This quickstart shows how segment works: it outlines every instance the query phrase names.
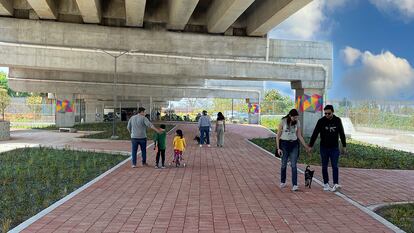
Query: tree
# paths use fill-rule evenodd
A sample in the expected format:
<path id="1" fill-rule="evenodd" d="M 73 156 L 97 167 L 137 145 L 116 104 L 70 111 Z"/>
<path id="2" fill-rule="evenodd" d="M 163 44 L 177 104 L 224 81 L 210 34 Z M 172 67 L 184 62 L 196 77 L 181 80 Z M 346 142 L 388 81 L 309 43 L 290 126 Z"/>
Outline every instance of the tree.
<path id="1" fill-rule="evenodd" d="M 261 112 L 264 113 L 274 113 L 279 114 L 283 113 L 283 114 L 288 112 L 294 107 L 294 103 L 293 100 L 291 100 L 289 96 L 284 96 L 280 94 L 278 90 L 273 89 L 268 91 L 265 94 L 264 100 L 261 106 Z"/>
<path id="2" fill-rule="evenodd" d="M 36 115 L 41 111 L 42 97 L 38 95 L 32 95 L 26 99 L 26 103 L 29 107 L 34 113 L 34 118 L 36 118 Z"/>
<path id="3" fill-rule="evenodd" d="M 0 72 L 0 88 L 2 87 L 7 90 L 8 95 L 12 97 L 26 97 L 30 95 L 29 93 L 25 92 L 16 92 L 11 89 L 10 88 L 8 84 L 7 75 L 5 72 L 1 71 Z"/>
<path id="4" fill-rule="evenodd" d="M 11 99 L 7 92 L 7 90 L 1 87 L 0 88 L 0 109 L 2 114 L 3 120 L 4 122 L 5 116 L 5 110 L 10 103 L 11 101 Z"/>

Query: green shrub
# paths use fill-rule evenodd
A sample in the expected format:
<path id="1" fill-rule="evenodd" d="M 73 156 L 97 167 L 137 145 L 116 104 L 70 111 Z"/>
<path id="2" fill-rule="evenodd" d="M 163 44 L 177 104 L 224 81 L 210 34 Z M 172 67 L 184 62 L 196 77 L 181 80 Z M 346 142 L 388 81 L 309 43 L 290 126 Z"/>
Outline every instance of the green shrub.
<path id="1" fill-rule="evenodd" d="M 262 116 L 261 119 L 261 125 L 262 125 L 266 127 L 271 130 L 276 131 L 277 131 L 278 126 L 280 123 L 282 116 L 275 115 L 277 116 Z"/>
<path id="2" fill-rule="evenodd" d="M 341 167 L 363 168 L 376 169 L 403 169 L 414 170 L 414 155 L 413 153 L 390 149 L 385 148 L 352 140 L 347 140 L 347 148 L 348 154 L 340 157 L 339 163 Z M 302 145 L 300 151 L 299 163 L 304 163 L 314 165 L 320 165 L 321 163 L 319 153 L 319 140 L 315 143 L 313 152 L 311 157 L 308 157 Z M 274 154 L 276 149 L 275 138 L 268 138 L 266 139 L 252 139 L 251 141 L 270 152 Z M 306 142 L 309 142 L 309 139 L 305 139 Z"/>
<path id="3" fill-rule="evenodd" d="M 1 231 L 5 232 L 21 223 L 70 193 L 78 188 L 122 161 L 127 157 L 120 155 L 114 155 L 99 153 L 82 152 L 67 150 L 57 150 L 46 148 L 23 148 L 0 154 L 0 217 Z"/>
<path id="4" fill-rule="evenodd" d="M 82 131 L 103 131 L 103 132 L 87 135 L 83 137 L 85 138 L 98 139 L 107 139 L 111 138 L 112 134 L 112 122 L 100 122 L 98 123 L 88 123 L 78 124 L 73 127 L 77 129 L 77 130 Z M 118 140 L 130 140 L 130 134 L 127 129 L 127 122 L 117 122 L 116 125 L 116 135 L 119 137 Z M 151 129 L 147 129 L 147 136 L 150 140 L 151 137 L 152 139 L 155 132 Z M 40 129 L 52 130 L 56 130 L 59 129 L 55 126 L 49 126 Z M 171 130 L 174 126 L 172 125 L 166 125 L 166 130 L 167 132 Z"/>
<path id="5" fill-rule="evenodd" d="M 402 204 L 400 205 L 394 205 L 385 207 L 378 210 L 377 213 L 401 229 L 408 233 L 414 233 L 414 204 Z"/>

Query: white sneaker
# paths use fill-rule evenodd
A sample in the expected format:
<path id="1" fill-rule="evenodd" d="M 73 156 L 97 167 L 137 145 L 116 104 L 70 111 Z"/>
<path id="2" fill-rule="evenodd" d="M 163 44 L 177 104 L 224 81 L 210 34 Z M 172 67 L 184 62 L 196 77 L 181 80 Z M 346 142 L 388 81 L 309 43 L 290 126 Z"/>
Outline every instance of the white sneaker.
<path id="1" fill-rule="evenodd" d="M 206 146 L 211 147 L 211 145 L 209 144 Z"/>
<path id="2" fill-rule="evenodd" d="M 340 190 L 342 186 L 338 184 L 334 184 L 334 185 L 331 190 L 333 192 L 340 191 Z"/>
<path id="3" fill-rule="evenodd" d="M 292 187 L 292 191 L 298 191 L 298 187 L 299 186 L 295 185 Z"/>
<path id="4" fill-rule="evenodd" d="M 199 147 L 202 147 L 202 144 L 200 144 Z"/>
<path id="5" fill-rule="evenodd" d="M 135 168 L 136 168 L 136 165 L 133 165 L 130 167 Z"/>
<path id="6" fill-rule="evenodd" d="M 286 187 L 286 183 L 280 183 L 280 187 L 281 189 L 285 187 Z"/>
<path id="7" fill-rule="evenodd" d="M 326 191 L 330 191 L 331 189 L 328 183 L 327 183 L 323 185 L 323 190 Z"/>

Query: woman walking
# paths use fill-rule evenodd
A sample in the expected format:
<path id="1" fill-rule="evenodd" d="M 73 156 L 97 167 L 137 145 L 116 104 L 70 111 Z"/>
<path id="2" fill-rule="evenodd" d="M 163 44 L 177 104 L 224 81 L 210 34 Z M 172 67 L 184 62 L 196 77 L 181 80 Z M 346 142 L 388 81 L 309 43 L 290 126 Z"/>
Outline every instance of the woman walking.
<path id="1" fill-rule="evenodd" d="M 217 135 L 217 147 L 223 147 L 224 143 L 224 139 L 225 125 L 225 118 L 221 111 L 217 115 L 216 126 L 215 130 Z"/>
<path id="2" fill-rule="evenodd" d="M 300 128 L 300 122 L 298 119 L 299 115 L 297 109 L 292 109 L 282 120 L 278 127 L 276 142 L 277 147 L 276 154 L 277 156 L 281 157 L 282 162 L 281 167 L 281 179 L 280 188 L 284 188 L 286 185 L 286 171 L 288 160 L 289 158 L 291 163 L 292 177 L 292 191 L 298 191 L 297 178 L 297 162 L 299 155 L 299 140 L 308 151 L 310 149 L 303 138 Z"/>

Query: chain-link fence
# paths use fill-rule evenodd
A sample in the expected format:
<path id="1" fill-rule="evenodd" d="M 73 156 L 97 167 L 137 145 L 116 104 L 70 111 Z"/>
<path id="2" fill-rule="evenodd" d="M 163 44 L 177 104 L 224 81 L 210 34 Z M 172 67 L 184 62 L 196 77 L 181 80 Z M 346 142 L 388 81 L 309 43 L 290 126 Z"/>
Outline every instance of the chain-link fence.
<path id="1" fill-rule="evenodd" d="M 42 99 L 40 104 L 33 104 L 29 103 L 28 98 L 22 97 L 13 97 L 10 104 L 5 110 L 5 120 L 10 121 L 12 127 L 29 128 L 51 125 L 55 124 L 56 104 L 55 100 L 52 100 L 44 98 Z M 74 106 L 73 110 L 75 114 L 75 122 L 80 122 L 86 118 L 85 109 L 85 105 L 83 100 L 76 100 Z"/>
<path id="2" fill-rule="evenodd" d="M 217 116 L 217 112 L 222 112 L 227 121 L 235 123 L 249 123 L 249 112 L 251 113 L 256 110 L 254 109 L 258 103 L 249 103 L 244 99 L 226 99 L 211 98 L 207 99 L 184 99 L 178 102 L 174 102 L 170 104 L 169 108 L 163 108 L 161 118 L 163 120 L 194 121 L 196 121 L 203 110 L 207 110 L 213 121 Z M 273 129 L 277 126 L 281 118 L 287 114 L 294 106 L 293 101 L 276 101 L 270 102 L 261 102 L 256 111 L 260 113 L 261 116 L 260 121 L 261 124 Z"/>
<path id="3" fill-rule="evenodd" d="M 406 101 L 407 102 L 401 101 L 397 102 L 391 101 L 356 101 L 342 100 L 340 101 L 328 101 L 335 106 L 335 114 L 342 117 L 350 118 L 355 127 L 362 127 L 380 129 L 387 130 L 410 131 L 414 131 L 414 102 Z"/>

